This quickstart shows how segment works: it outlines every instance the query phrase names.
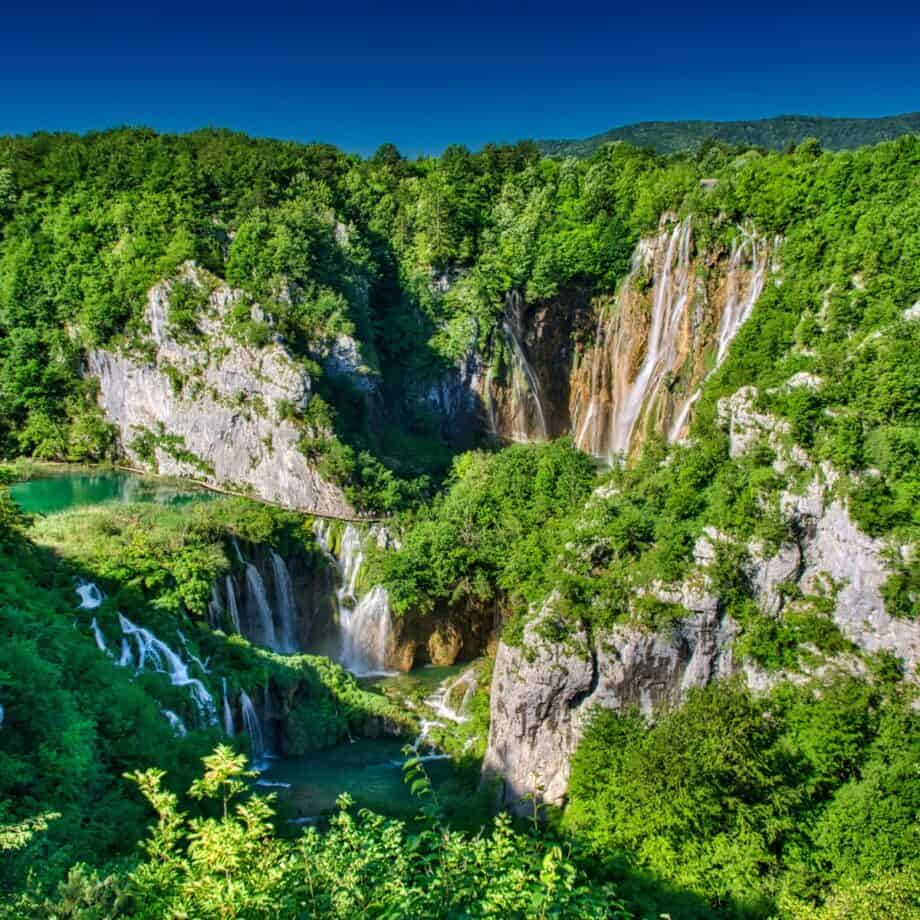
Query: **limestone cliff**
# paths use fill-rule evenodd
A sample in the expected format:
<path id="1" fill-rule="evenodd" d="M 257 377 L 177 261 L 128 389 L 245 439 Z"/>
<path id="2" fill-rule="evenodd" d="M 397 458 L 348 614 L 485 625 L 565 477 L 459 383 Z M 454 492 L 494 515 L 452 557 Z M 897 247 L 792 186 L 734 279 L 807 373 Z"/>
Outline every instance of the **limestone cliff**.
<path id="1" fill-rule="evenodd" d="M 353 512 L 340 489 L 322 478 L 297 447 L 302 434 L 289 418 L 291 410 L 305 409 L 311 397 L 310 378 L 278 340 L 260 347 L 245 344 L 230 335 L 230 313 L 245 304 L 242 293 L 218 282 L 207 294 L 207 303 L 197 316 L 194 329 L 179 335 L 170 321 L 170 295 L 175 283 L 163 282 L 149 291 L 141 340 L 131 351 L 94 350 L 88 357 L 88 373 L 100 380 L 99 401 L 108 419 L 117 426 L 124 454 L 137 466 L 153 467 L 162 474 L 190 476 L 214 485 L 239 490 L 295 510 L 350 517 Z M 193 266 L 185 266 L 183 283 L 208 292 L 206 275 Z M 251 307 L 251 316 L 264 321 L 258 306 Z"/>
<path id="2" fill-rule="evenodd" d="M 580 448 L 601 458 L 632 451 L 653 431 L 674 442 L 686 434 L 702 382 L 721 362 L 771 276 L 777 276 L 780 238 L 767 239 L 750 226 L 739 227 L 729 246 L 717 242 L 697 243 L 691 218 L 676 221 L 665 214 L 660 231 L 638 241 L 629 270 L 615 296 L 596 296 L 585 287 L 569 286 L 550 299 L 528 304 L 515 289 L 507 294 L 503 318 L 491 337 L 488 361 L 471 344 L 466 358 L 431 386 L 426 400 L 457 427 L 476 424 L 483 432 L 503 441 L 539 441 L 571 434 Z"/>
<path id="3" fill-rule="evenodd" d="M 777 466 L 788 471 L 794 467 L 809 481 L 805 489 L 784 491 L 780 504 L 791 539 L 770 553 L 757 541 L 745 546 L 746 574 L 761 612 L 778 619 L 820 598 L 825 615 L 851 644 L 852 652 L 831 656 L 807 647 L 808 661 L 792 672 L 768 672 L 737 656 L 734 647 L 739 630 L 712 589 L 707 569 L 715 561 L 717 544 L 729 538 L 709 527 L 696 543 L 694 568 L 680 585 L 653 584 L 647 589 L 664 601 L 679 604 L 689 612 L 677 626 L 657 633 L 631 622 L 591 634 L 565 626 L 566 642 L 558 642 L 559 629 L 553 630 L 553 597 L 527 626 L 521 645 L 499 645 L 493 676 L 489 743 L 484 763 L 484 775 L 500 780 L 502 802 L 523 809 L 522 797 L 533 794 L 543 803 L 563 804 L 568 781 L 569 760 L 583 734 L 591 710 L 597 707 L 618 711 L 637 706 L 649 718 L 659 706 L 676 704 L 688 690 L 737 673 L 754 691 L 767 689 L 781 679 L 802 680 L 837 670 L 865 673 L 864 656 L 884 652 L 899 660 L 907 679 L 917 683 L 920 666 L 920 622 L 892 616 L 885 608 L 882 587 L 890 572 L 886 555 L 900 550 L 860 532 L 835 489 L 836 478 L 830 467 L 815 468 L 801 449 L 781 442 L 783 422 L 753 409 L 754 392 L 748 388 L 721 402 L 720 413 L 733 456 L 740 456 L 762 437 L 772 438 L 779 451 Z"/>

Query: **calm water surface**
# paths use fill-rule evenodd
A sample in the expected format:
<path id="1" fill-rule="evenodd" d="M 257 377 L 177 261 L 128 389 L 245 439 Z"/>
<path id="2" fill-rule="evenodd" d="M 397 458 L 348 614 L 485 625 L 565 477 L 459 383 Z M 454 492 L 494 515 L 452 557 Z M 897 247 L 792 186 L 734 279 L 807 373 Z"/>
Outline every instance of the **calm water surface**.
<path id="1" fill-rule="evenodd" d="M 115 471 L 97 472 L 80 471 L 48 475 L 10 485 L 10 495 L 25 513 L 47 515 L 78 507 L 113 502 L 151 502 L 173 505 L 212 498 L 214 494 L 195 486 L 143 477 L 132 473 Z"/>

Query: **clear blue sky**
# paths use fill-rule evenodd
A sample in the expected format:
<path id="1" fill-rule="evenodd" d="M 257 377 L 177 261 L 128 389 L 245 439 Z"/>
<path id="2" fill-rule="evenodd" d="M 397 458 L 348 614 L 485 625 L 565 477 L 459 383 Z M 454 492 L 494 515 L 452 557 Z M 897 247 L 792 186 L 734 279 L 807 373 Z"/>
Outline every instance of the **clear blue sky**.
<path id="1" fill-rule="evenodd" d="M 474 148 L 488 141 L 585 136 L 639 120 L 759 118 L 782 113 L 870 116 L 920 110 L 920 4 L 871 3 L 850 11 L 844 4 L 798 2 L 790 13 L 783 2 L 725 4 L 637 0 L 629 5 L 570 2 L 371 3 L 330 0 L 317 4 L 251 0 L 244 8 L 231 2 L 59 2 L 21 4 L 0 14 L 0 133 L 27 133 L 37 130 L 85 131 L 123 124 L 146 125 L 165 131 L 187 131 L 210 124 L 262 136 L 327 141 L 364 154 L 391 140 L 405 153 L 436 152 L 454 141 Z"/>

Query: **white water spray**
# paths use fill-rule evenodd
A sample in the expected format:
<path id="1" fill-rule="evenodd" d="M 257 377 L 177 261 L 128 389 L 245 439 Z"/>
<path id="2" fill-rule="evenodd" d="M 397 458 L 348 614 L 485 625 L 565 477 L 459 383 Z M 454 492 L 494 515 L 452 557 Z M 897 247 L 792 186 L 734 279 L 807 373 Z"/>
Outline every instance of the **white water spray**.
<path id="1" fill-rule="evenodd" d="M 272 549 L 270 553 L 274 577 L 276 598 L 280 623 L 280 630 L 279 651 L 285 654 L 294 654 L 298 649 L 296 632 L 297 610 L 292 581 L 286 564 L 283 558 Z"/>
<path id="2" fill-rule="evenodd" d="M 89 610 L 98 608 L 102 603 L 104 596 L 98 587 L 93 582 L 82 582 L 76 587 L 76 592 L 80 598 L 79 608 Z"/>
<path id="3" fill-rule="evenodd" d="M 217 724 L 217 714 L 212 696 L 200 679 L 190 677 L 188 666 L 177 653 L 150 631 L 136 625 L 120 612 L 118 616 L 124 637 L 135 639 L 137 654 L 137 671 L 142 671 L 149 662 L 156 672 L 166 674 L 174 686 L 186 687 L 203 721 L 209 724 Z"/>
<path id="4" fill-rule="evenodd" d="M 244 730 L 249 736 L 252 755 L 252 768 L 256 770 L 265 770 L 266 751 L 261 723 L 254 706 L 246 691 L 242 690 L 240 694 L 240 701 Z"/>
<path id="5" fill-rule="evenodd" d="M 112 654 L 109 651 L 100 627 L 95 617 L 91 621 L 90 627 L 99 650 L 108 655 Z"/>
<path id="6" fill-rule="evenodd" d="M 251 602 L 250 607 L 254 606 L 258 619 L 258 643 L 277 652 L 277 644 L 272 610 L 268 598 L 264 583 L 257 568 L 250 563 L 246 563 L 245 569 L 248 595 Z"/>
<path id="7" fill-rule="evenodd" d="M 390 673 L 386 670 L 387 657 L 391 642 L 392 625 L 387 590 L 381 586 L 374 586 L 358 600 L 357 595 L 357 583 L 363 561 L 362 538 L 360 531 L 351 524 L 346 525 L 342 536 L 340 554 L 338 558 L 330 551 L 326 522 L 316 521 L 314 528 L 318 542 L 339 571 L 340 583 L 337 592 L 341 638 L 340 664 L 359 676 Z"/>

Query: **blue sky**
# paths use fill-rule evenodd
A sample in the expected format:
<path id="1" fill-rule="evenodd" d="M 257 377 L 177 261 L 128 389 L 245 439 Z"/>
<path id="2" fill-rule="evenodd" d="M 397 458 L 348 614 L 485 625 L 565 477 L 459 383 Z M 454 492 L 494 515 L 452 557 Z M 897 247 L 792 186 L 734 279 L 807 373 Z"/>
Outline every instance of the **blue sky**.
<path id="1" fill-rule="evenodd" d="M 453 141 L 475 148 L 488 141 L 585 136 L 639 120 L 760 118 L 782 113 L 870 116 L 920 110 L 920 4 L 875 3 L 852 11 L 843 4 L 797 2 L 794 12 L 780 12 L 781 4 L 615 3 L 370 3 L 329 0 L 322 5 L 264 0 L 245 5 L 188 2 L 59 4 L 53 1 L 0 14 L 0 133 L 27 133 L 37 130 L 85 131 L 129 123 L 180 132 L 211 125 L 295 140 L 323 140 L 366 155 L 387 140 L 409 155 L 438 151 Z"/>

